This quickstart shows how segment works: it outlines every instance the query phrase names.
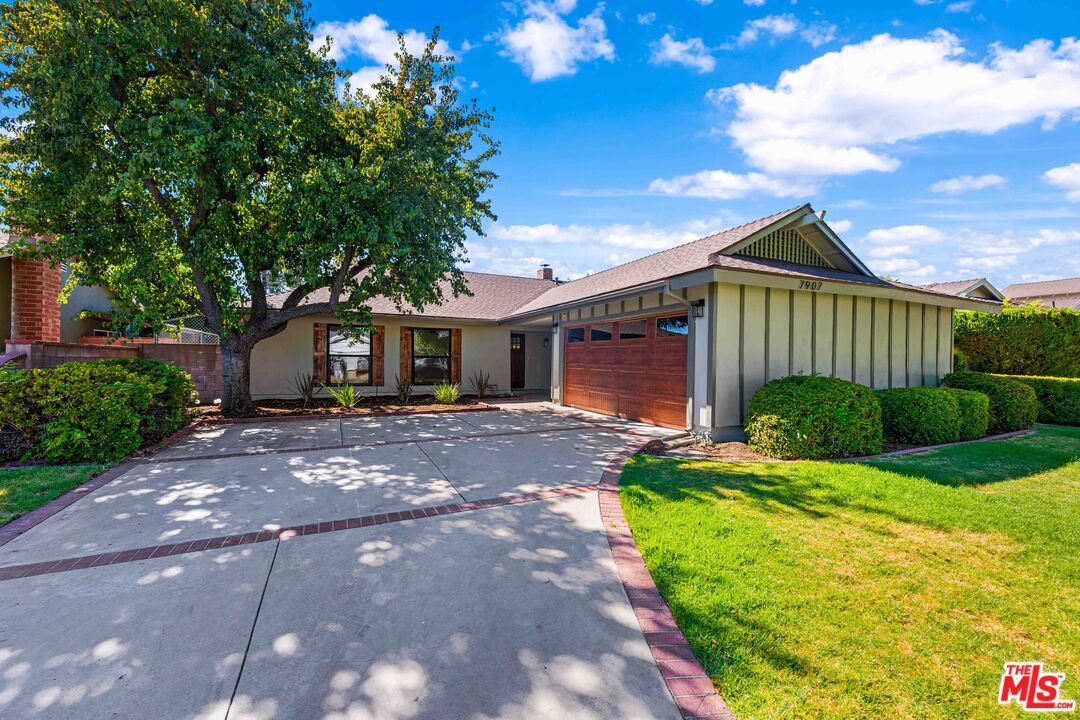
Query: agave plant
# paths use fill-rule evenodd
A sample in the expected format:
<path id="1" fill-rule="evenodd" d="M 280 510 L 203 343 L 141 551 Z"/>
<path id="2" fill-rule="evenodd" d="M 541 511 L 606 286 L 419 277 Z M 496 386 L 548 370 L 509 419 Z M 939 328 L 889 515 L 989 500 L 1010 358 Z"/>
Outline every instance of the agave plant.
<path id="1" fill-rule="evenodd" d="M 353 385 L 346 384 L 335 387 L 327 387 L 327 390 L 342 408 L 350 409 L 355 407 L 358 403 L 361 397 Z"/>
<path id="2" fill-rule="evenodd" d="M 447 382 L 443 382 L 434 388 L 434 397 L 439 403 L 446 404 L 455 404 L 458 400 L 460 396 L 460 390 L 459 385 Z"/>
<path id="3" fill-rule="evenodd" d="M 292 390 L 303 400 L 303 407 L 307 407 L 313 398 L 318 384 L 314 377 L 311 373 L 301 372 L 297 372 L 292 381 Z"/>
<path id="4" fill-rule="evenodd" d="M 490 374 L 481 370 L 475 370 L 471 377 L 470 382 L 478 399 L 481 399 L 487 396 L 492 387 L 490 380 Z"/>
<path id="5" fill-rule="evenodd" d="M 408 379 L 404 380 L 399 376 L 395 374 L 395 392 L 398 400 L 402 405 L 407 405 L 412 396 L 412 384 Z"/>

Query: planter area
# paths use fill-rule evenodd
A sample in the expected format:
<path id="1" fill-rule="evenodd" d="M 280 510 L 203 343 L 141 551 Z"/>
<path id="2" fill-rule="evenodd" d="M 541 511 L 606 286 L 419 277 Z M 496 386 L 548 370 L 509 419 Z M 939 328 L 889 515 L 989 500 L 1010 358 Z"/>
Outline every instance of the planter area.
<path id="1" fill-rule="evenodd" d="M 432 396 L 422 396 L 411 399 L 407 404 L 400 403 L 394 396 L 364 397 L 352 408 L 344 408 L 332 398 L 316 398 L 306 404 L 299 400 L 273 399 L 256 401 L 256 411 L 244 418 L 275 418 L 324 416 L 328 415 L 359 416 L 374 414 L 397 414 L 470 411 L 489 409 L 488 404 L 473 397 L 462 397 L 454 404 L 440 403 Z M 225 419 L 217 406 L 201 406 L 195 410 L 199 419 Z"/>

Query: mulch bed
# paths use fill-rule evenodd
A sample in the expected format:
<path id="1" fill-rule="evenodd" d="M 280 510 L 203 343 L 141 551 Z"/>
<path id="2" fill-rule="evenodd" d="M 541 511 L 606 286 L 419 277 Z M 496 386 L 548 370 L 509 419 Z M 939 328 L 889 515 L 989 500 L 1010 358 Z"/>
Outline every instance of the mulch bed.
<path id="1" fill-rule="evenodd" d="M 256 400 L 256 411 L 244 417 L 261 417 L 272 418 L 326 415 L 361 416 L 376 413 L 419 413 L 448 412 L 486 408 L 486 404 L 469 397 L 464 397 L 454 404 L 445 404 L 437 402 L 433 397 L 425 396 L 414 398 L 407 404 L 401 404 L 392 396 L 362 398 L 354 408 L 344 408 L 331 398 L 316 398 L 305 406 L 301 400 Z M 195 410 L 198 420 L 218 419 L 223 417 L 218 406 L 201 406 Z"/>
<path id="2" fill-rule="evenodd" d="M 688 448 L 708 456 L 710 460 L 729 461 L 772 461 L 776 459 L 753 451 L 745 442 L 730 441 L 732 442 L 718 442 L 706 445 L 698 445 Z"/>

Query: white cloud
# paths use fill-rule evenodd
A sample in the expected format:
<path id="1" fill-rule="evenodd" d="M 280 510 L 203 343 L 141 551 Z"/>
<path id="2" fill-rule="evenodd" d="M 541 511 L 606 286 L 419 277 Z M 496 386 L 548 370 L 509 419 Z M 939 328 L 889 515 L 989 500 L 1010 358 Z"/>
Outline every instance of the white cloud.
<path id="1" fill-rule="evenodd" d="M 656 12 L 649 12 L 637 15 L 637 20 L 638 24 L 643 25 L 650 25 L 655 21 L 656 17 Z"/>
<path id="2" fill-rule="evenodd" d="M 719 170 L 706 170 L 694 174 L 679 176 L 669 179 L 654 179 L 648 187 L 651 192 L 665 195 L 695 197 L 723 200 L 736 199 L 755 193 L 761 192 L 778 197 L 803 197 L 814 194 L 818 189 L 818 185 L 799 182 L 801 181 L 770 177 L 764 174 L 755 172 L 742 174 Z"/>
<path id="3" fill-rule="evenodd" d="M 755 42 L 767 35 L 773 40 L 788 37 L 796 33 L 815 48 L 833 41 L 836 37 L 837 26 L 827 22 L 821 21 L 806 25 L 792 14 L 785 13 L 776 15 L 771 15 L 749 21 L 745 24 L 743 29 L 734 41 L 737 45 L 744 46 Z"/>
<path id="4" fill-rule="evenodd" d="M 853 222 L 846 219 L 840 219 L 842 220 L 830 221 L 828 222 L 828 226 L 835 232 L 839 234 L 845 233 L 851 230 L 853 226 Z"/>
<path id="5" fill-rule="evenodd" d="M 946 233 L 936 228 L 924 225 L 903 225 L 889 228 L 874 229 L 867 233 L 866 240 L 874 245 L 885 246 L 900 244 L 907 245 L 927 245 L 941 243 L 946 239 Z"/>
<path id="6" fill-rule="evenodd" d="M 748 6 L 756 7 L 760 7 L 765 4 L 765 0 L 743 0 L 744 4 Z"/>
<path id="7" fill-rule="evenodd" d="M 697 239 L 706 235 L 700 229 L 683 226 L 675 228 L 660 228 L 647 223 L 639 225 L 615 224 L 598 226 L 573 224 L 563 225 L 550 223 L 537 225 L 502 225 L 495 222 L 488 230 L 488 237 L 497 240 L 507 240 L 537 246 L 563 245 L 602 246 L 641 251 L 653 251 L 665 249 Z"/>
<path id="8" fill-rule="evenodd" d="M 314 27 L 311 47 L 314 51 L 320 49 L 329 37 L 332 41 L 329 57 L 340 63 L 350 57 L 358 57 L 378 64 L 360 68 L 351 75 L 350 84 L 353 89 L 368 90 L 386 71 L 385 65 L 396 63 L 395 54 L 399 50 L 397 32 L 390 28 L 386 20 L 374 14 L 369 14 L 360 20 L 321 22 Z M 412 54 L 420 54 L 430 39 L 425 33 L 410 29 L 402 32 L 407 50 Z M 444 40 L 438 40 L 436 47 L 437 52 L 444 55 L 456 54 Z M 469 46 L 466 42 L 458 54 L 465 52 Z"/>
<path id="9" fill-rule="evenodd" d="M 949 3 L 946 7 L 946 12 L 953 13 L 969 13 L 974 5 L 974 0 L 961 0 L 961 1 Z"/>
<path id="10" fill-rule="evenodd" d="M 725 129 L 751 165 L 773 174 L 808 176 L 896 170 L 901 162 L 882 150 L 883 146 L 946 132 L 992 133 L 1041 118 L 1048 127 L 1066 113 L 1080 109 L 1080 42 L 1068 37 L 1055 46 L 1050 40 L 1036 40 L 1018 50 L 994 44 L 984 60 L 970 61 L 956 36 L 938 29 L 922 39 L 900 39 L 885 33 L 825 54 L 794 70 L 784 71 L 773 88 L 752 83 L 740 84 L 709 93 L 716 104 L 735 103 L 735 118 Z"/>
<path id="11" fill-rule="evenodd" d="M 689 38 L 684 41 L 675 40 L 670 33 L 666 33 L 660 40 L 650 44 L 651 53 L 649 62 L 653 64 L 676 64 L 691 68 L 700 73 L 708 73 L 715 69 L 716 61 L 701 38 Z"/>
<path id="12" fill-rule="evenodd" d="M 1042 176 L 1044 180 L 1050 184 L 1063 189 L 1067 191 L 1067 198 L 1072 201 L 1080 201 L 1080 163 L 1071 163 L 1071 164 L 1054 168 L 1045 172 Z"/>
<path id="13" fill-rule="evenodd" d="M 819 47 L 836 39 L 837 26 L 827 22 L 816 22 L 804 28 L 800 33 L 801 37 L 815 48 Z"/>
<path id="14" fill-rule="evenodd" d="M 980 176 L 964 175 L 936 182 L 928 188 L 934 193 L 959 194 L 973 190 L 978 190 L 1005 185 L 1007 180 L 998 174 L 985 174 Z"/>
<path id="15" fill-rule="evenodd" d="M 896 259 L 880 261 L 873 264 L 872 270 L 877 273 L 897 277 L 904 281 L 911 282 L 926 281 L 938 274 L 937 268 L 933 265 L 924 264 L 914 258 L 900 258 Z"/>
<path id="16" fill-rule="evenodd" d="M 886 245 L 888 246 L 877 247 L 873 248 L 867 253 L 869 257 L 876 258 L 887 258 L 901 256 L 909 256 L 915 254 L 914 249 L 908 245 Z"/>
<path id="17" fill-rule="evenodd" d="M 580 18 L 573 27 L 561 16 L 574 9 L 575 2 L 563 0 L 554 4 L 531 2 L 525 5 L 525 19 L 512 27 L 506 27 L 494 36 L 503 48 L 501 54 L 520 66 L 534 83 L 576 73 L 578 63 L 601 59 L 611 62 L 615 57 L 615 47 L 606 34 L 606 26 L 602 17 L 604 5 L 599 3 L 591 13 Z"/>
<path id="18" fill-rule="evenodd" d="M 745 45 L 755 42 L 764 34 L 777 38 L 788 37 L 800 29 L 801 23 L 795 16 L 789 13 L 777 15 L 770 15 L 747 22 L 737 39 L 738 45 Z"/>

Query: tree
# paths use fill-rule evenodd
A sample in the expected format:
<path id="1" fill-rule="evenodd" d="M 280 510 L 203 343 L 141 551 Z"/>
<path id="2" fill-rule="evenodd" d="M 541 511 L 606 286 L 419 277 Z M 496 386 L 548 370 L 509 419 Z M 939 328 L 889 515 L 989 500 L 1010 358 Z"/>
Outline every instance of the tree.
<path id="1" fill-rule="evenodd" d="M 72 261 L 73 281 L 112 287 L 140 322 L 158 326 L 167 318 L 199 311 L 221 338 L 224 413 L 243 414 L 253 410 L 249 385 L 251 348 L 302 316 L 333 314 L 357 331 L 371 324 L 367 300 L 379 295 L 420 310 L 442 298 L 439 283 L 447 279 L 452 293 L 468 292 L 459 269 L 467 232 L 482 233 L 481 221 L 495 218 L 484 195 L 496 177 L 486 166 L 498 148 L 488 134 L 492 114 L 458 98 L 452 60 L 436 54 L 434 37 L 418 56 L 409 53 L 400 37 L 397 61 L 369 91 L 351 90 L 325 48 L 313 49 L 306 4 L 297 0 L 79 0 L 19 0 L 0 9 L 0 93 L 16 115 L 3 121 L 4 138 L 0 142 L 0 193 L 4 222 L 25 235 L 49 238 L 35 249 L 55 261 Z M 268 290 L 291 288 L 281 307 L 268 307 Z"/>

